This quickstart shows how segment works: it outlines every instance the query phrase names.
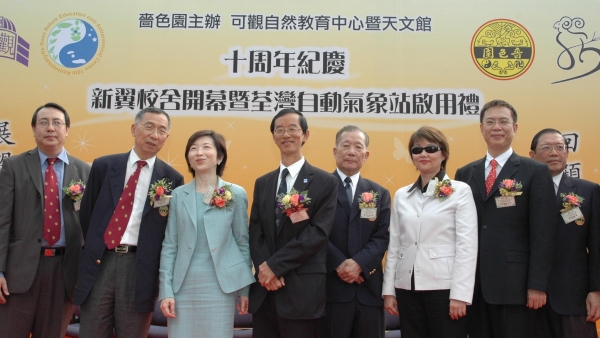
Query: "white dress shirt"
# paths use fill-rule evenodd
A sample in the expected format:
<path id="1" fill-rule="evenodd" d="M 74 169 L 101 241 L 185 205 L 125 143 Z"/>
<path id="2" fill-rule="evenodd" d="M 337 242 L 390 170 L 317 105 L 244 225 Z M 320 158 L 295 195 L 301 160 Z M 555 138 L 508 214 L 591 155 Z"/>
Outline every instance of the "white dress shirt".
<path id="1" fill-rule="evenodd" d="M 286 182 L 287 188 L 286 192 L 289 192 L 294 185 L 300 170 L 305 163 L 305 159 L 303 156 L 300 160 L 287 167 L 289 173 L 286 178 Z M 280 165 L 279 174 L 275 193 L 277 196 L 277 190 L 279 186 L 281 179 L 281 175 L 282 171 L 286 168 L 281 162 Z"/>
<path id="2" fill-rule="evenodd" d="M 352 195 L 353 197 L 354 195 L 355 197 L 357 184 L 360 176 L 360 172 L 350 176 L 351 181 Z M 347 176 L 337 168 L 337 172 L 341 179 L 344 184 L 344 188 L 346 184 L 344 181 Z M 352 202 L 354 201 L 349 201 Z"/>
<path id="3" fill-rule="evenodd" d="M 156 158 L 155 156 L 146 160 L 147 164 L 146 166 L 142 167 L 135 192 L 133 208 L 124 234 L 121 240 L 120 244 L 125 244 L 135 246 L 137 245 L 141 221 L 145 204 L 150 200 L 148 195 L 150 182 Z M 125 180 L 122 185 L 125 186 L 130 177 L 135 171 L 137 168 L 137 163 L 140 159 L 132 148 L 128 159 Z"/>
<path id="4" fill-rule="evenodd" d="M 498 177 L 502 168 L 513 153 L 512 147 L 510 147 L 507 151 L 500 155 L 495 158 L 498 164 L 496 168 L 496 177 Z M 491 166 L 490 163 L 492 159 L 495 159 L 488 152 L 486 156 L 485 165 L 485 178 L 487 178 L 491 170 Z"/>
<path id="5" fill-rule="evenodd" d="M 390 238 L 385 267 L 382 295 L 395 295 L 395 288 L 411 290 L 411 278 L 414 274 L 415 291 L 450 289 L 450 298 L 471 304 L 473 295 L 478 248 L 478 226 L 477 213 L 470 186 L 465 183 L 452 180 L 451 185 L 455 190 L 444 202 L 433 196 L 426 196 L 416 184 L 403 187 L 396 192 L 393 204 L 390 226 Z M 444 175 L 445 180 L 449 177 Z"/>

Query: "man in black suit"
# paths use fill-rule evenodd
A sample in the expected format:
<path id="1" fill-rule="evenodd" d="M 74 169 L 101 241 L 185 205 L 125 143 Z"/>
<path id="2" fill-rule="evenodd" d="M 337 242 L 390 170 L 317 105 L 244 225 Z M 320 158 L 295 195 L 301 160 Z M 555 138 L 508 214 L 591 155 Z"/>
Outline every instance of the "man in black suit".
<path id="1" fill-rule="evenodd" d="M 256 271 L 257 282 L 251 285 L 249 300 L 250 311 L 253 315 L 253 336 L 263 338 L 277 337 L 294 338 L 318 337 L 319 321 L 325 315 L 326 259 L 328 238 L 333 224 L 337 193 L 337 181 L 334 176 L 309 164 L 302 155 L 302 146 L 309 136 L 308 125 L 303 114 L 294 109 L 283 109 L 273 118 L 270 128 L 275 143 L 280 150 L 281 160 L 279 168 L 257 179 L 254 188 L 254 194 L 249 224 L 250 252 Z M 310 198 L 310 203 L 301 203 L 292 210 L 282 210 L 279 206 L 287 203 L 278 203 L 277 199 L 287 195 L 284 202 L 294 203 L 297 196 L 289 198 L 292 188 Z"/>
<path id="2" fill-rule="evenodd" d="M 562 134 L 556 129 L 545 129 L 534 135 L 529 156 L 547 165 L 553 177 L 556 196 L 554 216 L 557 220 L 558 228 L 554 257 L 554 262 L 548 292 L 548 305 L 544 306 L 542 320 L 546 326 L 537 335 L 543 337 L 568 338 L 598 338 L 595 321 L 600 319 L 600 186 L 593 182 L 568 176 L 564 172 L 568 156 L 568 145 Z M 579 209 L 580 213 L 571 217 L 576 211 L 563 214 L 566 195 L 578 196 L 582 198 Z"/>
<path id="3" fill-rule="evenodd" d="M 455 178 L 471 185 L 478 214 L 479 236 L 479 249 L 474 296 L 469 325 L 469 337 L 474 338 L 486 337 L 509 338 L 531 337 L 535 314 L 533 310 L 542 307 L 545 303 L 550 277 L 556 232 L 556 221 L 554 216 L 548 212 L 547 207 L 554 204 L 552 181 L 548 167 L 532 159 L 520 156 L 513 152 L 511 144 L 518 128 L 516 111 L 507 101 L 495 100 L 485 104 L 480 113 L 480 129 L 487 146 L 487 154 L 485 158 L 473 162 L 457 170 Z M 507 190 L 498 187 L 502 182 Z M 506 196 L 501 196 L 504 191 Z"/>
<path id="4" fill-rule="evenodd" d="M 79 204 L 62 191 L 73 182 L 86 182 L 90 171 L 89 165 L 67 153 L 64 146 L 70 127 L 70 119 L 66 110 L 58 104 L 47 103 L 36 110 L 32 117 L 31 126 L 37 147 L 18 155 L 5 159 L 0 174 L 0 337 L 13 338 L 50 337 L 64 336 L 74 308 L 72 298 L 75 287 L 79 260 L 83 239 L 79 218 Z M 45 207 L 55 202 L 52 209 Z"/>
<path id="5" fill-rule="evenodd" d="M 324 337 L 355 338 L 384 338 L 385 319 L 383 310 L 382 287 L 383 282 L 382 261 L 389 242 L 390 203 L 390 195 L 387 189 L 372 181 L 361 177 L 360 170 L 369 156 L 369 136 L 356 126 L 345 126 L 336 133 L 336 143 L 333 153 L 337 167 L 333 174 L 337 178 L 338 184 L 337 203 L 333 228 L 329 239 L 327 255 L 327 295 L 326 315 L 324 322 Z M 375 196 L 374 205 L 364 208 L 359 201 L 367 201 Z"/>
<path id="6" fill-rule="evenodd" d="M 131 133 L 135 140 L 135 145 L 130 152 L 101 157 L 94 161 L 81 207 L 80 217 L 85 239 L 74 302 L 81 306 L 80 338 L 110 338 L 113 334 L 113 326 L 118 337 L 139 338 L 147 336 L 158 291 L 158 276 L 160 256 L 167 220 L 168 206 L 159 208 L 151 206 L 148 194 L 150 186 L 163 178 L 174 189 L 183 184 L 183 176 L 167 164 L 156 157 L 170 134 L 170 118 L 163 110 L 153 107 L 140 110 L 131 126 Z"/>

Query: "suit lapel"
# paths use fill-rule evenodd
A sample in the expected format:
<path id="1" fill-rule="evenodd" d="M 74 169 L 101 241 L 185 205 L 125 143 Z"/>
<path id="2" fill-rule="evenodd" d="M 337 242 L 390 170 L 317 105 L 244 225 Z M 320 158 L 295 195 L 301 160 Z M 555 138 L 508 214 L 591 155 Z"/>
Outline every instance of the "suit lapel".
<path id="1" fill-rule="evenodd" d="M 312 179 L 313 172 L 312 167 L 308 162 L 305 162 L 298 174 L 294 183 L 293 188 L 299 192 L 305 191 L 310 183 Z M 283 215 L 282 216 L 280 224 L 277 228 L 277 232 L 275 238 L 280 234 L 282 229 L 286 223 L 291 222 L 287 216 Z M 307 195 L 310 199 L 311 196 L 309 191 Z"/>
<path id="2" fill-rule="evenodd" d="M 559 196 L 564 193 L 564 194 L 568 194 L 572 192 L 576 194 L 578 193 L 577 188 L 577 187 L 572 179 L 568 176 L 563 173 L 563 175 L 560 182 L 558 187 L 556 199 L 558 208 L 559 210 L 563 209 L 563 198 Z"/>
<path id="3" fill-rule="evenodd" d="M 520 164 L 520 158 L 514 151 L 509 158 L 505 163 L 500 172 L 497 176 L 489 195 L 487 196 L 488 198 L 495 194 L 495 192 L 499 190 L 499 184 L 505 179 L 509 179 L 514 177 L 519 168 Z M 485 186 L 485 179 L 483 183 Z"/>
<path id="4" fill-rule="evenodd" d="M 124 189 L 125 182 L 125 178 L 127 167 L 127 162 L 129 154 L 130 153 L 126 153 L 124 157 L 119 161 L 115 161 L 115 163 L 109 170 L 108 176 L 112 194 L 113 201 L 113 205 L 115 209 L 118 204 L 119 200 Z"/>
<path id="5" fill-rule="evenodd" d="M 166 164 L 157 158 L 156 158 L 150 182 L 150 186 L 151 185 L 158 180 L 164 177 L 165 173 L 165 169 L 164 167 Z M 147 197 L 144 201 L 144 208 L 142 217 L 144 217 L 151 208 L 152 208 Z"/>
<path id="6" fill-rule="evenodd" d="M 338 192 L 337 196 L 339 207 L 340 205 L 345 212 L 348 218 L 350 218 L 351 209 L 349 203 L 345 190 L 344 182 L 342 182 L 341 178 L 338 173 L 336 169 L 332 174 L 338 178 Z"/>
<path id="7" fill-rule="evenodd" d="M 25 158 L 27 170 L 34 184 L 40 195 L 42 206 L 44 205 L 44 201 L 43 197 L 44 193 L 42 185 L 43 185 L 42 180 L 41 165 L 39 156 L 37 148 L 36 149 L 29 151 L 26 160 Z"/>
<path id="8" fill-rule="evenodd" d="M 473 171 L 472 176 L 473 174 L 473 179 L 477 187 L 477 191 L 479 191 L 481 198 L 481 199 L 485 201 L 487 199 L 485 185 L 485 156 L 484 158 L 474 165 Z"/>
<path id="9" fill-rule="evenodd" d="M 197 229 L 197 218 L 196 199 L 195 184 L 195 180 L 193 180 L 183 188 L 183 192 L 182 196 L 183 204 L 194 226 L 194 229 Z"/>
<path id="10" fill-rule="evenodd" d="M 358 206 L 358 200 L 359 196 L 361 196 L 363 192 L 368 191 L 369 186 L 366 180 L 362 179 L 363 178 L 359 176 L 359 180 L 358 181 L 357 186 L 352 204 L 350 220 L 351 223 L 360 213 L 360 210 Z"/>
<path id="11" fill-rule="evenodd" d="M 270 176 L 267 180 L 267 184 L 265 188 L 265 192 L 263 194 L 263 205 L 267 206 L 266 214 L 271 216 L 266 217 L 267 221 L 266 228 L 264 232 L 270 236 L 272 242 L 273 244 L 276 236 L 275 231 L 276 216 L 275 215 L 275 208 L 277 208 L 276 196 L 278 184 L 279 168 L 278 169 L 270 173 Z"/>

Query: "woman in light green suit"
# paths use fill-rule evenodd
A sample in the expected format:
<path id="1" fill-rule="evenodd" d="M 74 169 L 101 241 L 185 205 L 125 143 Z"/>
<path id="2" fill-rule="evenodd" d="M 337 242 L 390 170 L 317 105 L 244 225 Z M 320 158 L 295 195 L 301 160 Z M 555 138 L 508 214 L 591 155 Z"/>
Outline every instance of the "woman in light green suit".
<path id="1" fill-rule="evenodd" d="M 189 139 L 185 150 L 188 167 L 194 178 L 191 182 L 174 190 L 168 208 L 169 217 L 161 254 L 159 299 L 162 312 L 168 319 L 168 334 L 170 338 L 185 337 L 232 337 L 236 296 L 240 297 L 238 311 L 242 314 L 247 313 L 249 285 L 255 281 L 251 271 L 251 263 L 248 241 L 247 195 L 242 187 L 221 180 L 227 158 L 227 152 L 224 136 L 209 130 L 195 132 Z"/>

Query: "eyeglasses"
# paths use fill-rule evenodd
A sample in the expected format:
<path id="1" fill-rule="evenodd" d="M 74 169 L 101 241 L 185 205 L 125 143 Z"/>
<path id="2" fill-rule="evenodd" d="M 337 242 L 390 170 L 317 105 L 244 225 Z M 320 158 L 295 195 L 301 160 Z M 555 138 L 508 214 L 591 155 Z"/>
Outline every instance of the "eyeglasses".
<path id="1" fill-rule="evenodd" d="M 492 127 L 497 124 L 499 124 L 502 128 L 514 123 L 511 120 L 507 119 L 493 120 L 495 119 L 488 119 L 484 121 L 483 124 L 488 127 Z"/>
<path id="2" fill-rule="evenodd" d="M 294 135 L 298 133 L 301 129 L 299 128 L 290 128 L 286 129 L 282 128 L 279 128 L 274 130 L 274 134 L 278 136 L 283 136 L 287 130 L 287 132 L 290 135 Z"/>
<path id="3" fill-rule="evenodd" d="M 556 150 L 557 153 L 563 153 L 567 151 L 568 147 L 564 144 L 555 144 L 553 145 L 549 144 L 540 145 L 537 149 L 538 152 L 543 153 L 548 153 L 552 151 L 552 149 Z"/>
<path id="4" fill-rule="evenodd" d="M 36 123 L 40 125 L 45 128 L 47 128 L 50 124 L 55 128 L 59 128 L 66 124 L 65 123 L 59 120 L 54 120 L 51 122 L 46 120 L 42 120 Z"/>
<path id="5" fill-rule="evenodd" d="M 431 146 L 421 147 L 416 146 L 411 148 L 411 153 L 415 155 L 421 154 L 423 151 L 424 149 L 427 153 L 431 154 L 435 153 L 443 148 L 439 147 L 441 146 L 429 145 Z"/>
<path id="6" fill-rule="evenodd" d="M 141 125 L 137 124 L 136 125 L 144 129 L 145 132 L 149 134 L 153 134 L 156 132 L 158 136 L 163 137 L 167 135 L 168 134 L 168 130 L 165 128 L 164 127 L 156 128 L 149 124 L 145 125 Z"/>

